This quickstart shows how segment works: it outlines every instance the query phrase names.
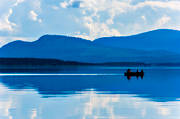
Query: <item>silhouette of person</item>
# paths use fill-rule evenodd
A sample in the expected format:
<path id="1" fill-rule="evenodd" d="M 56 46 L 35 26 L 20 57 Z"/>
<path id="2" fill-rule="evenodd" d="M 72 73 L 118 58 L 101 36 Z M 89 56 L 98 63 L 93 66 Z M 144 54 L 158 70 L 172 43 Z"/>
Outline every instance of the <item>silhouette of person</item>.
<path id="1" fill-rule="evenodd" d="M 141 79 L 143 79 L 144 73 L 144 71 L 142 69 L 140 73 L 141 73 Z"/>
<path id="2" fill-rule="evenodd" d="M 130 73 L 132 71 L 129 69 L 128 68 L 127 73 Z"/>

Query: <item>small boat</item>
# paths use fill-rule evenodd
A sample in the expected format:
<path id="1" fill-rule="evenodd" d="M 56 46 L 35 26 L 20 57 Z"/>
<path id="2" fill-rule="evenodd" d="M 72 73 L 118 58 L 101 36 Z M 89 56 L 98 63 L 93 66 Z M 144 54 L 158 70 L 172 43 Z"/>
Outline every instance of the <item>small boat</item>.
<path id="1" fill-rule="evenodd" d="M 128 68 L 127 72 L 124 73 L 125 76 L 129 77 L 134 76 L 139 77 L 139 75 L 142 79 L 144 75 L 144 71 L 142 69 L 140 73 L 138 70 L 135 72 L 131 72 L 130 68 L 129 70 Z"/>

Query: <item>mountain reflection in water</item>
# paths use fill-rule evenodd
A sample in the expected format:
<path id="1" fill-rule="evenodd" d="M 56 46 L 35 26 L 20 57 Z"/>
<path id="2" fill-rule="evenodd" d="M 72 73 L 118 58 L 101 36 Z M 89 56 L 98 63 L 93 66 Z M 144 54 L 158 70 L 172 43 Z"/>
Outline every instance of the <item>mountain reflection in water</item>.
<path id="1" fill-rule="evenodd" d="M 180 74 L 180 69 L 175 69 L 163 68 L 165 69 L 157 68 L 148 68 L 144 69 L 145 74 L 143 79 L 139 78 L 133 77 L 129 80 L 122 75 L 126 69 L 127 68 L 109 67 L 100 68 L 95 68 L 84 70 L 80 68 L 70 72 L 71 73 L 80 74 L 78 73 L 86 74 L 84 73 L 91 74 L 97 73 L 112 74 L 120 74 L 118 75 L 70 75 L 60 76 L 56 75 L 52 76 L 44 75 L 46 76 L 41 75 L 29 76 L 31 75 L 23 76 L 4 76 L 6 75 L 0 77 L 0 82 L 3 86 L 7 87 L 9 91 L 13 91 L 15 93 L 32 89 L 38 92 L 38 94 L 32 94 L 35 95 L 42 95 L 39 99 L 43 99 L 47 101 L 54 99 L 58 99 L 64 102 L 64 106 L 66 105 L 67 101 L 72 101 L 68 104 L 71 111 L 73 113 L 70 107 L 74 105 L 70 103 L 77 100 L 78 99 L 83 101 L 83 96 L 90 96 L 89 98 L 90 102 L 79 102 L 79 107 L 80 108 L 76 107 L 76 111 L 80 110 L 81 104 L 88 106 L 88 109 L 84 110 L 86 114 L 91 116 L 86 116 L 84 117 L 81 115 L 84 119 L 92 118 L 91 114 L 95 115 L 100 118 L 113 118 L 110 112 L 114 110 L 118 116 L 114 119 L 124 118 L 131 112 L 132 115 L 127 118 L 137 117 L 134 114 L 135 112 L 132 113 L 130 107 L 128 107 L 128 102 L 134 101 L 135 102 L 144 104 L 144 106 L 150 104 L 152 107 L 155 103 L 156 107 L 160 102 L 160 105 L 166 104 L 169 102 L 179 102 L 180 97 L 180 93 L 178 93 L 180 89 L 179 85 L 180 81 L 179 72 Z M 101 116 L 92 113 L 96 112 L 88 112 L 92 107 L 89 105 L 97 105 L 99 104 L 103 107 L 104 111 L 98 112 Z M 115 110 L 121 107 L 116 107 L 114 103 L 119 104 L 125 103 L 128 109 Z M 165 114 L 169 113 L 165 107 L 159 107 Z M 68 74 L 69 72 L 63 71 L 59 71 L 58 74 L 64 73 Z M 56 118 L 58 117 L 52 117 L 55 112 L 50 116 L 45 119 Z M 102 104 L 100 103 L 104 100 L 108 100 L 112 103 L 105 102 Z M 150 113 L 147 110 L 144 113 L 144 118 L 146 117 L 146 113 Z M 108 113 L 111 117 L 106 114 L 107 110 L 112 110 Z M 78 117 L 70 117 L 79 119 L 81 117 L 76 115 Z M 156 118 L 151 115 L 151 119 Z M 66 107 L 62 107 L 61 111 L 64 112 L 62 109 Z M 52 105 L 56 105 L 55 101 Z M 143 111 L 143 105 L 141 105 L 142 109 Z M 178 109 L 175 111 L 180 111 Z M 76 97 L 77 99 L 73 99 Z M 32 103 L 30 99 L 30 103 Z"/>

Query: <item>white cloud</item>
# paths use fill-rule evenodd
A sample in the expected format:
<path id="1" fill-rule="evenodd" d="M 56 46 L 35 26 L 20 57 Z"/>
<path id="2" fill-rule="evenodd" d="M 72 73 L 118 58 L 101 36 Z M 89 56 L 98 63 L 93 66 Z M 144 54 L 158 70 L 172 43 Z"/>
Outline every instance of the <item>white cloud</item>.
<path id="1" fill-rule="evenodd" d="M 31 10 L 29 13 L 29 15 L 30 19 L 34 21 L 38 21 L 40 24 L 42 21 L 42 19 L 40 19 L 39 20 L 38 15 L 35 11 Z"/>
<path id="2" fill-rule="evenodd" d="M 93 40 L 91 39 L 93 38 L 89 37 L 90 36 L 85 33 L 77 32 L 75 32 L 71 34 L 68 34 L 75 37 L 79 37 L 84 39 Z"/>
<path id="3" fill-rule="evenodd" d="M 135 12 L 141 9 L 141 10 L 147 8 L 145 7 L 150 7 L 154 10 L 157 10 L 154 8 L 161 9 L 167 9 L 180 11 L 180 1 L 151 1 L 145 1 L 136 3 L 132 3 L 132 0 L 103 0 L 81 0 L 79 7 L 82 12 L 82 16 L 77 16 L 79 23 L 81 23 L 84 27 L 88 29 L 89 35 L 90 38 L 93 39 L 99 37 L 110 36 L 114 35 L 118 36 L 123 34 L 119 31 L 122 31 L 122 28 L 117 28 L 114 27 L 117 22 L 115 19 L 117 16 L 132 12 Z M 147 17 L 145 13 L 142 13 L 145 15 L 140 16 L 141 18 L 145 23 L 145 25 L 139 22 L 138 23 L 136 18 L 132 18 L 134 19 L 134 23 L 126 23 L 126 24 L 119 21 L 118 22 L 118 24 L 123 24 L 121 25 L 128 28 L 126 29 L 131 29 L 127 35 L 129 35 L 132 33 L 137 33 L 145 31 L 154 29 L 155 28 L 161 28 L 167 25 L 171 18 L 170 16 L 164 16 L 160 19 L 157 19 L 157 17 L 154 17 L 154 19 L 148 19 L 149 15 L 149 13 Z M 67 0 L 65 1 L 60 3 L 61 8 L 67 8 L 71 7 L 74 3 L 78 1 L 79 0 Z M 103 18 L 102 13 L 107 15 L 106 16 L 105 18 Z M 153 17 L 153 13 L 151 16 Z M 154 11 L 157 12 L 158 14 L 158 11 Z M 153 23 L 156 22 L 155 24 Z"/>
<path id="4" fill-rule="evenodd" d="M 161 114 L 163 116 L 168 116 L 170 113 L 169 109 L 165 107 L 158 107 L 157 109 L 159 114 Z"/>
<path id="5" fill-rule="evenodd" d="M 17 40 L 28 41 L 33 41 L 37 39 L 35 38 L 31 37 L 33 38 L 29 37 L 19 37 L 5 36 L 0 36 L 0 47 L 1 47 L 6 44 L 13 41 Z"/>
<path id="6" fill-rule="evenodd" d="M 19 28 L 17 24 L 14 22 L 10 21 L 10 18 L 11 16 L 14 12 L 15 8 L 17 8 L 19 4 L 20 4 L 26 1 L 27 0 L 4 0 L 0 1 L 0 31 L 14 33 L 16 33 L 14 32 L 18 30 L 15 28 Z M 41 20 L 38 21 L 41 22 Z M 2 11 L 4 12 L 1 12 Z"/>
<path id="7" fill-rule="evenodd" d="M 157 21 L 157 27 L 161 27 L 166 24 L 171 20 L 171 18 L 165 15 L 166 16 L 164 16 Z"/>
<path id="8" fill-rule="evenodd" d="M 59 4 L 61 5 L 60 6 L 63 8 L 67 8 L 68 4 L 67 2 L 63 2 Z"/>
<path id="9" fill-rule="evenodd" d="M 8 110 L 12 108 L 12 102 L 13 104 L 12 99 L 8 99 L 7 101 L 0 101 L 0 116 L 3 116 L 8 118 L 9 119 L 13 119 L 11 115 L 10 114 L 10 110 Z"/>
<path id="10" fill-rule="evenodd" d="M 19 4 L 25 1 L 26 0 L 17 0 L 14 5 L 14 6 L 18 6 L 18 4 Z"/>
<path id="11" fill-rule="evenodd" d="M 16 24 L 10 21 L 9 22 L 9 18 L 13 12 L 13 10 L 11 9 L 9 9 L 8 13 L 1 16 L 0 19 L 0 31 L 14 31 L 14 26 L 15 28 Z"/>
<path id="12" fill-rule="evenodd" d="M 145 16 L 141 16 L 141 18 L 145 21 L 146 21 L 146 17 Z"/>
<path id="13" fill-rule="evenodd" d="M 73 26 L 80 25 L 79 27 L 75 28 L 70 28 L 70 32 L 74 32 L 80 31 L 80 34 L 71 34 L 77 36 L 84 38 L 92 39 L 100 37 L 111 36 L 130 35 L 146 31 L 151 30 L 155 28 L 169 28 L 180 29 L 180 25 L 178 21 L 178 14 L 180 11 L 180 1 L 178 0 L 165 1 L 161 0 L 138 1 L 137 3 L 131 0 L 64 0 L 64 1 L 56 5 L 53 3 L 54 6 L 51 6 L 51 9 L 57 10 L 61 10 L 62 8 L 71 8 L 71 10 L 62 10 L 65 14 L 57 14 L 57 19 L 63 17 L 73 23 L 75 22 L 78 23 Z M 56 22 L 57 25 L 58 20 L 54 20 L 52 24 L 51 14 L 49 11 L 46 15 L 41 7 L 47 7 L 45 5 L 41 6 L 42 0 L 35 0 L 31 1 L 25 0 L 7 0 L 8 2 L 4 1 L 4 2 L 0 1 L 0 31 L 6 32 L 13 31 L 13 35 L 14 34 L 26 28 L 21 29 L 22 23 L 20 22 L 27 20 L 22 18 L 28 14 L 30 19 L 37 22 L 41 23 L 42 21 L 41 16 L 48 18 L 49 23 L 44 24 L 50 26 L 50 21 L 53 27 Z M 31 11 L 25 13 L 25 15 L 16 16 L 16 8 L 20 7 L 24 8 L 25 5 L 27 5 L 27 11 Z M 6 10 L 2 10 L 1 3 L 5 4 L 6 3 L 10 3 Z M 68 16 L 69 14 L 74 15 L 72 20 L 69 20 Z M 173 18 L 173 14 L 170 13 L 175 10 L 176 17 Z M 21 17 L 22 21 L 15 21 Z M 68 35 L 68 31 L 64 31 L 63 34 L 67 33 Z M 15 15 L 17 19 L 12 19 Z M 61 23 L 66 22 L 61 19 Z M 58 31 L 54 33 L 63 33 Z M 153 11 L 152 15 L 150 10 L 154 10 Z M 5 11 L 2 15 L 1 11 Z M 47 31 L 48 32 L 55 32 L 53 31 Z M 73 7 L 76 10 L 72 10 Z M 162 14 L 162 9 L 164 11 Z M 22 3 L 22 5 L 18 5 Z M 161 16 L 161 18 L 158 17 Z M 171 22 L 174 21 L 174 23 Z"/>
<path id="14" fill-rule="evenodd" d="M 42 11 L 41 6 L 41 0 L 32 0 L 34 1 L 30 1 L 32 9 L 36 11 L 41 12 Z"/>
<path id="15" fill-rule="evenodd" d="M 162 8 L 168 8 L 173 10 L 177 10 L 180 11 L 180 6 L 179 8 L 180 4 L 180 1 L 176 0 L 177 1 L 172 0 L 170 1 L 145 1 L 138 4 L 133 7 L 137 9 L 138 8 L 139 8 L 147 6 L 155 7 Z"/>
<path id="16" fill-rule="evenodd" d="M 35 15 L 41 14 L 41 0 L 35 0 L 31 1 L 27 0 L 0 0 L 0 34 L 4 36 L 0 36 L 0 47 L 5 44 L 14 40 L 18 40 L 22 40 L 20 39 L 23 37 L 18 37 L 18 39 L 15 38 L 17 38 L 16 35 L 19 36 L 20 32 L 22 35 L 23 33 L 21 32 L 25 31 L 28 26 L 24 26 L 23 23 L 23 22 L 27 22 L 27 18 L 23 18 L 30 14 L 29 12 L 24 12 L 30 10 L 35 11 L 34 14 L 31 11 L 31 16 L 33 19 L 31 20 L 35 20 L 40 23 L 42 22 L 42 19 L 38 18 L 40 17 Z M 19 11 L 17 12 L 16 10 L 18 9 Z M 29 38 L 28 40 L 30 40 Z M 21 4 L 23 5 L 20 5 Z"/>
<path id="17" fill-rule="evenodd" d="M 38 15 L 33 11 L 30 11 L 30 13 L 29 11 L 30 17 L 33 21 L 37 21 L 37 19 Z"/>
<path id="18" fill-rule="evenodd" d="M 52 9 L 57 10 L 60 8 L 56 6 L 52 6 Z"/>
<path id="19" fill-rule="evenodd" d="M 113 20 L 115 15 L 118 9 L 118 12 L 123 12 L 123 9 L 118 7 L 113 6 L 117 4 L 116 0 L 115 3 L 112 4 L 110 3 L 114 1 L 104 0 L 93 1 L 91 0 L 82 0 L 80 3 L 79 7 L 82 8 L 83 12 L 82 10 L 83 17 L 80 17 L 78 21 L 83 22 L 84 27 L 85 27 L 88 29 L 89 33 L 89 37 L 91 40 L 98 37 L 114 36 L 118 36 L 121 35 L 118 30 L 114 28 L 110 28 L 109 25 L 111 25 L 115 22 Z M 99 12 L 104 11 L 108 10 L 110 17 L 104 21 L 105 22 L 100 21 L 101 17 L 99 13 Z M 60 4 L 62 8 L 67 8 L 73 5 L 73 4 L 78 1 L 72 0 L 68 1 L 65 1 L 61 3 Z M 123 5 L 125 3 L 119 3 Z M 115 8 L 117 9 L 112 9 Z M 90 16 L 89 14 L 90 12 Z"/>
<path id="20" fill-rule="evenodd" d="M 80 6 L 83 1 L 79 0 L 68 0 L 70 1 L 65 1 L 60 3 L 60 6 L 63 8 L 69 8 L 67 7 L 78 8 L 82 6 Z"/>
<path id="21" fill-rule="evenodd" d="M 31 119 L 36 119 L 37 117 L 37 109 L 33 109 L 32 112 Z"/>
<path id="22" fill-rule="evenodd" d="M 111 28 L 110 29 L 106 23 L 104 23 L 98 22 L 93 20 L 92 16 L 88 17 L 86 17 L 88 16 L 84 17 L 83 22 L 84 20 L 84 26 L 89 29 L 89 33 L 90 39 L 93 39 L 97 37 L 104 36 L 102 37 L 111 36 L 118 36 L 122 35 L 118 32 L 118 30 Z"/>

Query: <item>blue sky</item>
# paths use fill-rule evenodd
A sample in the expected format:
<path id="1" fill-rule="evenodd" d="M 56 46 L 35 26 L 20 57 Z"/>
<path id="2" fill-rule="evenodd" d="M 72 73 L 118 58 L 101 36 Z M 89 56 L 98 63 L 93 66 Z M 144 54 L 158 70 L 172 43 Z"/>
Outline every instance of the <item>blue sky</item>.
<path id="1" fill-rule="evenodd" d="M 82 37 L 87 39 L 92 40 L 96 38 L 108 36 L 119 36 L 130 35 L 139 33 L 155 29 L 166 28 L 180 30 L 180 0 L 0 0 L 0 46 L 8 42 L 15 40 L 23 40 L 30 41 L 35 40 L 39 37 L 45 34 L 59 34 Z"/>

